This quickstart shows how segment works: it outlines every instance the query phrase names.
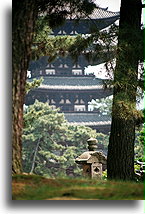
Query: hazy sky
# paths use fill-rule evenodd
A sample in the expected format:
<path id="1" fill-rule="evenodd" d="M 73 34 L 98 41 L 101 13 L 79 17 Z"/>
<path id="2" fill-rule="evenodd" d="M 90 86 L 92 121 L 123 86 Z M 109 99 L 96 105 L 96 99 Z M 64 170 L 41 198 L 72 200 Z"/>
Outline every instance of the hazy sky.
<path id="1" fill-rule="evenodd" d="M 120 10 L 120 4 L 121 0 L 95 0 L 95 3 L 99 5 L 98 6 L 105 8 L 108 7 L 108 10 L 115 12 L 116 12 Z"/>

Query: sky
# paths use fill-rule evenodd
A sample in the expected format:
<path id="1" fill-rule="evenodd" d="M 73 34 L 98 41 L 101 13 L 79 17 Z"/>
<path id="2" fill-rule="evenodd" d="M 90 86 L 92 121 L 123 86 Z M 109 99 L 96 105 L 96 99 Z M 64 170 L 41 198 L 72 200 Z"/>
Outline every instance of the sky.
<path id="1" fill-rule="evenodd" d="M 95 3 L 99 5 L 98 6 L 105 8 L 108 7 L 108 10 L 115 12 L 118 12 L 120 9 L 120 4 L 121 0 L 95 0 Z"/>

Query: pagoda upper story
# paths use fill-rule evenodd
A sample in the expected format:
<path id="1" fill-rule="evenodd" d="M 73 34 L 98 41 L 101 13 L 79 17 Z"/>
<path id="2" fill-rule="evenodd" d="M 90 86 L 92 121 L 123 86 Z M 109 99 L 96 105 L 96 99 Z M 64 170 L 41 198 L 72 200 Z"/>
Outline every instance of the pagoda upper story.
<path id="1" fill-rule="evenodd" d="M 80 56 L 78 56 L 78 58 L 76 62 L 75 63 L 71 57 L 72 56 L 62 57 L 57 57 L 52 63 L 48 63 L 48 57 L 46 56 L 40 58 L 39 60 L 31 62 L 29 69 L 30 71 L 31 69 L 31 76 L 32 78 L 42 76 L 84 76 L 85 74 L 85 67 L 87 67 L 89 65 L 97 65 L 103 62 L 103 59 L 99 58 L 98 58 L 94 61 L 89 61 L 82 55 Z"/>
<path id="2" fill-rule="evenodd" d="M 97 65 L 104 62 L 102 58 L 96 58 L 95 61 L 89 61 L 83 56 L 85 55 L 80 55 L 77 60 L 77 62 L 74 62 L 70 56 L 64 57 L 57 57 L 52 63 L 48 63 L 48 57 L 46 56 L 42 57 L 37 61 L 32 61 L 30 64 L 29 69 L 31 72 L 31 77 L 34 77 L 50 75 L 60 75 L 64 76 L 79 75 L 84 75 L 84 71 L 86 66 L 91 65 Z M 84 18 L 81 18 L 78 22 L 76 16 L 72 16 L 67 19 L 64 25 L 61 26 L 54 29 L 53 30 L 51 35 L 55 36 L 59 36 L 68 35 L 74 36 L 78 34 L 89 34 L 92 32 L 92 28 L 96 28 L 99 30 L 101 30 L 109 26 L 119 19 L 120 13 L 118 12 L 112 12 L 102 8 L 96 8 L 92 14 Z"/>
<path id="3" fill-rule="evenodd" d="M 107 8 L 102 8 L 96 7 L 98 8 L 95 8 L 92 14 L 87 16 L 87 17 L 85 16 L 77 21 L 77 19 L 76 15 L 73 15 L 69 17 L 68 18 L 63 26 L 57 27 L 57 28 L 53 30 L 52 35 L 69 35 L 86 34 L 90 34 L 94 28 L 101 30 L 109 26 L 119 19 L 120 13 L 118 12 L 112 12 L 107 10 Z"/>

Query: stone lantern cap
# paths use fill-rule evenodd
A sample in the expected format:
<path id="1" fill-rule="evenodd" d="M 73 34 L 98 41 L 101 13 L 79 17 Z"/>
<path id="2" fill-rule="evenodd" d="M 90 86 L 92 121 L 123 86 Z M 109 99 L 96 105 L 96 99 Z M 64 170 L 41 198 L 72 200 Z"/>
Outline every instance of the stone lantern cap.
<path id="1" fill-rule="evenodd" d="M 97 147 L 97 144 L 98 142 L 96 138 L 92 138 L 91 136 L 91 138 L 87 140 L 88 146 L 89 151 L 96 151 Z"/>
<path id="2" fill-rule="evenodd" d="M 107 162 L 107 158 L 102 152 L 94 151 L 89 151 L 85 152 L 78 157 L 76 158 L 75 162 L 79 164 L 84 164 L 89 163 L 87 164 L 96 163 L 106 164 Z"/>
<path id="3" fill-rule="evenodd" d="M 88 139 L 87 142 L 92 142 L 97 143 L 98 142 L 96 138 L 92 138 L 92 137 Z"/>

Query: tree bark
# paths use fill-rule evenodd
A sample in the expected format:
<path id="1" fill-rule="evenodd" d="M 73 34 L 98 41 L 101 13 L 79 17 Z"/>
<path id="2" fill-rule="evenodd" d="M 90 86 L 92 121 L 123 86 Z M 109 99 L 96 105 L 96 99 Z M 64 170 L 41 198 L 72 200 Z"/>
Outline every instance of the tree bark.
<path id="1" fill-rule="evenodd" d="M 30 59 L 31 51 L 32 40 L 33 40 L 34 23 L 35 9 L 34 11 L 33 1 L 30 1 L 27 0 L 23 1 L 14 1 L 13 6 L 12 25 L 13 29 L 12 36 L 12 69 L 13 73 L 12 74 L 12 107 L 12 173 L 16 173 L 18 174 L 22 172 L 22 159 L 21 161 L 22 155 L 21 153 L 22 149 L 22 145 L 21 141 L 23 122 L 23 108 L 25 92 L 25 87 L 27 74 L 28 64 Z"/>
<path id="2" fill-rule="evenodd" d="M 138 36 L 140 33 L 141 15 L 141 11 L 142 5 L 140 0 L 127 0 L 129 1 L 121 0 L 120 21 L 119 27 L 118 50 L 117 55 L 116 68 L 114 74 L 114 90 L 113 95 L 112 118 L 111 130 L 108 149 L 107 172 L 108 179 L 133 180 L 134 178 L 134 151 L 135 129 L 135 120 L 136 98 L 137 85 L 138 69 Z"/>

